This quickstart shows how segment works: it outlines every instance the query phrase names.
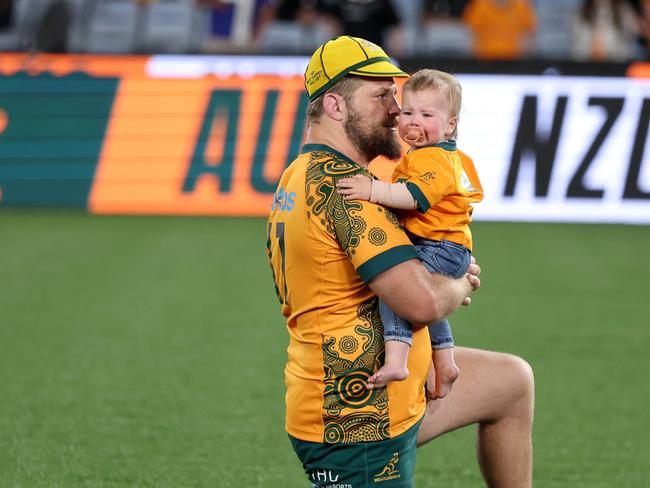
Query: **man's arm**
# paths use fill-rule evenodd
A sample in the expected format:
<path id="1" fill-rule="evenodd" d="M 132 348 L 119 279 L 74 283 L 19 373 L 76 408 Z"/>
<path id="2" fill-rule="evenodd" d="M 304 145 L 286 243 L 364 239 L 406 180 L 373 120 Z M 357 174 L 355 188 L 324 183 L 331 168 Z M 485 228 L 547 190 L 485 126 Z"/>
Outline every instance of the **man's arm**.
<path id="1" fill-rule="evenodd" d="M 480 267 L 473 261 L 467 274 L 463 278 L 453 279 L 437 274 L 430 274 L 418 259 L 403 262 L 380 273 L 371 280 L 368 284 L 372 291 L 388 305 L 396 314 L 412 323 L 414 328 L 420 328 L 429 323 L 440 321 L 458 308 L 462 304 L 468 305 L 471 301 L 470 296 L 480 285 Z"/>

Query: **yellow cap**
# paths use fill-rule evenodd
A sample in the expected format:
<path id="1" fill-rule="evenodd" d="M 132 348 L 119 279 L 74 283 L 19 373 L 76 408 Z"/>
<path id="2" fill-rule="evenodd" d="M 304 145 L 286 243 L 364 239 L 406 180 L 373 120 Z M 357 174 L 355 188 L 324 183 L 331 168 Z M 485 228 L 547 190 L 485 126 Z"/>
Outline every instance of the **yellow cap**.
<path id="1" fill-rule="evenodd" d="M 364 39 L 348 36 L 341 36 L 326 42 L 317 49 L 312 56 L 305 72 L 305 86 L 311 100 L 313 100 L 337 83 L 341 78 L 348 74 L 371 77 L 408 77 L 408 75 L 394 65 L 381 47 Z"/>

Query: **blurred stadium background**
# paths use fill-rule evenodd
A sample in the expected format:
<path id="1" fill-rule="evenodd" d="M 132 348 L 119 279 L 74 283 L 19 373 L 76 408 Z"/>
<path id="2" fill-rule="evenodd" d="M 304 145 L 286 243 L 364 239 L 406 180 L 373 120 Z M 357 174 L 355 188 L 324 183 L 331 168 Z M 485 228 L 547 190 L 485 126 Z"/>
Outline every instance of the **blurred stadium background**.
<path id="1" fill-rule="evenodd" d="M 457 344 L 513 352 L 526 358 L 536 371 L 535 484 L 541 487 L 650 487 L 650 420 L 648 286 L 650 275 L 650 163 L 646 151 L 650 121 L 649 2 L 560 0 L 276 0 L 0 0 L 0 363 L 0 487 L 242 487 L 308 486 L 283 430 L 283 369 L 287 341 L 264 252 L 264 218 L 281 171 L 301 149 L 306 101 L 302 78 L 308 55 L 320 42 L 341 32 L 380 41 L 407 72 L 430 66 L 456 73 L 465 89 L 458 145 L 474 158 L 487 194 L 475 212 L 476 253 L 484 269 L 484 284 L 473 305 L 453 316 Z M 416 486 L 482 486 L 473 451 L 473 430 L 464 429 L 429 444 L 419 453 Z M 378 160 L 371 167 L 381 178 L 390 175 L 390 162 Z"/>

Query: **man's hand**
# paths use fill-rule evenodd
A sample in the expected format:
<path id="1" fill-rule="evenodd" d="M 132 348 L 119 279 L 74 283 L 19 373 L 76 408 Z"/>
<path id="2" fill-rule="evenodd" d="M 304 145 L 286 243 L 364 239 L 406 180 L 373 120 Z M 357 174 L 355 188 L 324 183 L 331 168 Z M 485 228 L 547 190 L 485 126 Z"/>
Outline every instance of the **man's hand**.
<path id="1" fill-rule="evenodd" d="M 369 201 L 371 196 L 372 183 L 372 179 L 363 175 L 357 174 L 352 177 L 339 180 L 336 185 L 337 193 L 344 196 L 345 200 L 364 200 Z"/>
<path id="2" fill-rule="evenodd" d="M 478 265 L 474 256 L 471 257 L 470 265 L 466 276 L 471 285 L 473 290 L 476 291 L 480 287 L 481 283 L 479 276 L 481 272 L 480 266 Z M 471 305 L 471 297 L 468 296 L 464 299 L 463 304 L 465 306 Z"/>

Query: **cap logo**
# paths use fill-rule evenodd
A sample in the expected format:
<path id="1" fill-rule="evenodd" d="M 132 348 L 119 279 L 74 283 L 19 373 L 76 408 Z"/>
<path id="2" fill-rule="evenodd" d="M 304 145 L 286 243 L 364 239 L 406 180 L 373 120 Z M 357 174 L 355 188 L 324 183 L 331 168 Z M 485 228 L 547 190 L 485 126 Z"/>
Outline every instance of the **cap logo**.
<path id="1" fill-rule="evenodd" d="M 377 45 L 376 44 L 371 42 L 364 39 L 358 38 L 357 41 L 367 50 L 373 52 L 378 52 L 384 54 L 383 50 Z"/>
<path id="2" fill-rule="evenodd" d="M 306 85 L 311 86 L 315 84 L 322 78 L 323 74 L 323 70 L 319 68 L 319 70 L 312 72 L 309 77 L 306 81 Z"/>

